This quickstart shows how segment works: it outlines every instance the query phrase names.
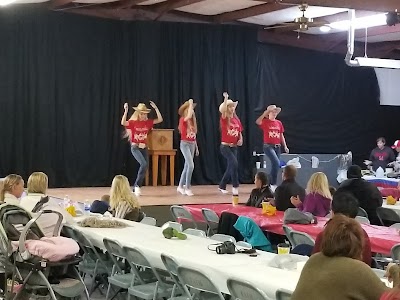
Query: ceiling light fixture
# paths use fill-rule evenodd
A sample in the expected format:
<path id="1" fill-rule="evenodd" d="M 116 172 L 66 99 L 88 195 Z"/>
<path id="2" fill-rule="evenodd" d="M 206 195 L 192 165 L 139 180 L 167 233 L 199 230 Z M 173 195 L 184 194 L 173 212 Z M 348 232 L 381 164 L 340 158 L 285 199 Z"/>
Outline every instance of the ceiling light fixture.
<path id="1" fill-rule="evenodd" d="M 330 32 L 332 28 L 331 27 L 327 25 L 324 25 L 319 28 L 321 32 L 325 33 Z"/>

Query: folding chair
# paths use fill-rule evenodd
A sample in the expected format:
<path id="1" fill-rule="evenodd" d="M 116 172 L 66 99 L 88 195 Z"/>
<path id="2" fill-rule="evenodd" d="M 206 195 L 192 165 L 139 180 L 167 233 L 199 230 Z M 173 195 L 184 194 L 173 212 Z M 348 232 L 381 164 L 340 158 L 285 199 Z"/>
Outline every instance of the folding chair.
<path id="1" fill-rule="evenodd" d="M 294 242 L 290 235 L 290 234 L 292 231 L 292 229 L 286 225 L 284 225 L 282 226 L 286 236 L 288 240 L 292 247 L 293 249 L 294 245 Z"/>
<path id="2" fill-rule="evenodd" d="M 143 218 L 140 222 L 141 223 L 153 226 L 156 226 L 157 221 L 156 219 L 152 217 L 147 217 L 147 216 Z"/>
<path id="3" fill-rule="evenodd" d="M 368 218 L 368 214 L 367 213 L 363 208 L 359 207 L 358 210 L 357 216 L 359 216 L 363 217 Z"/>
<path id="4" fill-rule="evenodd" d="M 384 226 L 390 226 L 394 224 L 395 223 L 400 223 L 400 217 L 396 212 L 391 209 L 382 207 L 379 207 L 376 209 L 377 215 L 383 227 Z"/>
<path id="5" fill-rule="evenodd" d="M 400 244 L 398 244 L 394 245 L 391 249 L 391 257 L 394 263 L 395 262 L 399 262 L 400 260 Z"/>
<path id="6" fill-rule="evenodd" d="M 177 273 L 178 265 L 178 264 L 174 258 L 165 254 L 161 254 L 161 259 L 165 267 L 166 268 L 175 284 L 173 289 L 172 292 L 170 300 L 174 299 L 175 300 L 191 300 L 192 297 L 189 291 L 186 287 L 180 280 Z M 182 294 L 182 296 L 175 297 L 179 294 Z"/>
<path id="7" fill-rule="evenodd" d="M 189 228 L 183 231 L 185 234 L 192 235 L 200 237 L 206 237 L 206 233 L 202 230 Z"/>
<path id="8" fill-rule="evenodd" d="M 315 245 L 315 241 L 312 237 L 305 233 L 293 230 L 291 230 L 290 235 L 291 240 L 292 238 L 293 244 L 292 246 L 295 247 L 301 244 L 305 244 L 307 245 L 314 246 Z"/>
<path id="9" fill-rule="evenodd" d="M 113 267 L 110 275 L 108 278 L 108 285 L 106 297 L 106 300 L 108 300 L 110 295 L 112 285 L 119 288 L 112 298 L 112 299 L 124 290 L 127 290 L 131 284 L 134 278 L 133 274 L 128 272 L 125 266 L 125 259 L 124 254 L 122 248 L 118 242 L 105 238 L 104 237 L 103 242 L 109 256 L 113 263 Z"/>
<path id="10" fill-rule="evenodd" d="M 215 234 L 211 236 L 210 239 L 215 240 L 220 242 L 224 242 L 229 241 L 235 243 L 236 243 L 236 239 L 233 237 L 229 235 L 221 234 Z"/>
<path id="11" fill-rule="evenodd" d="M 131 296 L 142 299 L 149 299 L 157 300 L 155 299 L 170 297 L 174 284 L 175 283 L 165 280 L 169 276 L 169 272 L 164 271 L 166 276 L 162 275 L 162 270 L 154 268 L 142 252 L 138 248 L 123 247 L 123 251 L 125 254 L 125 256 L 131 267 L 131 272 L 133 272 L 138 280 L 138 284 L 132 284 L 128 289 L 128 300 L 130 300 Z M 151 282 L 147 282 L 143 276 L 144 269 L 150 269 L 154 276 L 155 281 Z"/>
<path id="12" fill-rule="evenodd" d="M 391 228 L 400 229 L 400 223 L 396 223 L 394 224 L 393 224 L 389 227 Z"/>
<path id="13" fill-rule="evenodd" d="M 164 223 L 161 228 L 164 229 L 170 227 L 175 229 L 181 232 L 183 231 L 183 227 L 182 224 L 175 222 L 169 221 L 165 223 Z"/>
<path id="14" fill-rule="evenodd" d="M 197 229 L 197 224 L 194 219 L 191 213 L 186 209 L 182 206 L 178 205 L 172 205 L 170 208 L 171 213 L 175 221 L 179 223 L 183 223 L 183 222 L 187 223 L 191 223 L 194 225 L 189 227 Z"/>
<path id="15" fill-rule="evenodd" d="M 370 222 L 368 218 L 360 216 L 356 216 L 355 219 L 356 220 L 361 224 L 370 224 Z"/>
<path id="16" fill-rule="evenodd" d="M 227 284 L 230 294 L 234 300 L 270 300 L 270 298 L 262 291 L 250 283 L 249 282 L 241 281 L 234 279 L 230 278 L 227 280 Z"/>
<path id="17" fill-rule="evenodd" d="M 180 280 L 185 286 L 198 291 L 203 292 L 210 294 L 215 297 L 215 299 L 221 300 L 225 300 L 223 295 L 219 290 L 207 276 L 199 270 L 190 268 L 189 267 L 179 266 L 177 270 L 177 273 Z M 208 299 L 212 297 L 199 297 L 202 299 Z"/>
<path id="18" fill-rule="evenodd" d="M 207 236 L 209 236 L 216 233 L 218 226 L 219 221 L 219 217 L 216 213 L 216 212 L 210 209 L 202 208 L 202 213 L 205 220 L 207 224 Z"/>
<path id="19" fill-rule="evenodd" d="M 276 300 L 290 300 L 292 295 L 292 292 L 284 289 L 278 289 L 276 292 Z"/>

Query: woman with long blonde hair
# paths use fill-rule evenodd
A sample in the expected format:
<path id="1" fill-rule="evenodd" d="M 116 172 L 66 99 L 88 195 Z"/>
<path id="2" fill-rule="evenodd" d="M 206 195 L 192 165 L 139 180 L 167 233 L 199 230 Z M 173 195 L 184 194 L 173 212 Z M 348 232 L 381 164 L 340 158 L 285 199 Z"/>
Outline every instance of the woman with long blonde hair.
<path id="1" fill-rule="evenodd" d="M 24 181 L 20 175 L 14 174 L 10 174 L 2 180 L 2 184 L 0 186 L 1 189 L 0 194 L 0 203 L 6 203 L 10 204 L 19 205 L 19 199 L 22 195 L 24 191 Z"/>
<path id="2" fill-rule="evenodd" d="M 180 149 L 184 157 L 185 161 L 184 168 L 181 175 L 177 191 L 183 195 L 193 196 L 193 192 L 191 190 L 191 181 L 192 175 L 194 168 L 194 154 L 199 155 L 196 139 L 197 129 L 197 124 L 195 115 L 194 111 L 195 103 L 193 103 L 193 99 L 189 99 L 178 109 L 178 113 L 180 117 L 179 122 L 179 132 L 181 136 Z"/>
<path id="3" fill-rule="evenodd" d="M 116 175 L 112 182 L 110 193 L 110 207 L 114 217 L 134 221 L 139 221 L 140 211 L 140 205 L 135 195 L 131 192 L 130 185 L 128 180 L 126 176 L 120 175 Z"/>
<path id="4" fill-rule="evenodd" d="M 140 165 L 134 185 L 134 192 L 136 196 L 141 196 L 141 188 L 148 166 L 147 135 L 154 125 L 162 122 L 163 120 L 162 116 L 158 108 L 154 102 L 150 101 L 150 105 L 155 111 L 157 115 L 157 119 L 149 119 L 148 116 L 151 110 L 144 103 L 140 103 L 135 107 L 132 108 L 136 111 L 132 115 L 128 121 L 127 116 L 129 106 L 126 102 L 124 105 L 124 113 L 121 120 L 121 125 L 125 127 L 126 131 L 125 137 L 129 138 L 129 141 L 131 145 L 131 153 Z"/>
<path id="5" fill-rule="evenodd" d="M 291 201 L 293 205 L 297 207 L 300 211 L 312 213 L 315 216 L 325 216 L 329 213 L 331 205 L 332 196 L 329 189 L 329 185 L 328 180 L 326 176 L 323 172 L 315 172 L 310 178 L 307 184 L 306 195 L 303 202 L 300 201 L 299 197 L 291 197 Z"/>
<path id="6" fill-rule="evenodd" d="M 242 146 L 243 142 L 242 132 L 243 128 L 241 122 L 236 113 L 236 109 L 238 102 L 230 99 L 228 93 L 224 91 L 223 95 L 224 99 L 223 103 L 218 107 L 221 114 L 220 119 L 221 141 L 220 149 L 221 153 L 225 158 L 227 162 L 226 170 L 219 185 L 219 189 L 223 194 L 227 194 L 226 186 L 230 178 L 232 182 L 232 194 L 238 195 L 239 180 L 238 173 L 238 168 L 237 147 Z"/>

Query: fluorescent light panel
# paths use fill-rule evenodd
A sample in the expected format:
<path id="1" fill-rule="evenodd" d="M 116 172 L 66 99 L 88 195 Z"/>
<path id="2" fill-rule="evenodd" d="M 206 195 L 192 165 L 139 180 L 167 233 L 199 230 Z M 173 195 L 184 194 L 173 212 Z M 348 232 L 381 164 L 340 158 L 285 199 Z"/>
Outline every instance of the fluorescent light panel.
<path id="1" fill-rule="evenodd" d="M 400 60 L 383 59 L 373 58 L 360 57 L 356 57 L 354 60 L 358 62 L 359 66 L 370 67 L 382 68 L 395 69 L 400 69 Z"/>
<path id="2" fill-rule="evenodd" d="M 382 14 L 378 14 L 364 17 L 356 18 L 354 22 L 355 29 L 359 29 L 373 27 L 379 26 L 386 25 L 386 14 L 384 13 Z M 344 20 L 342 21 L 334 22 L 329 24 L 330 27 L 334 29 L 343 30 L 347 30 L 350 26 L 350 20 Z"/>

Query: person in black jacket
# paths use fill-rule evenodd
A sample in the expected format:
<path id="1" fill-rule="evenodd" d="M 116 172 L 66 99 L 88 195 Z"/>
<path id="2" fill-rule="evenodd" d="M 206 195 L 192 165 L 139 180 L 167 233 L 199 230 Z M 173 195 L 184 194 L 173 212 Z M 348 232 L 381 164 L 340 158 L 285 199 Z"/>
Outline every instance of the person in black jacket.
<path id="1" fill-rule="evenodd" d="M 295 207 L 291 202 L 290 198 L 293 196 L 299 196 L 301 201 L 303 201 L 305 196 L 305 189 L 298 184 L 295 180 L 297 173 L 297 169 L 292 165 L 288 165 L 284 167 L 282 174 L 282 178 L 283 180 L 280 186 L 277 187 L 275 191 L 275 200 L 270 202 L 274 204 L 278 211 L 284 211 L 288 208 L 293 208 Z"/>
<path id="2" fill-rule="evenodd" d="M 267 174 L 263 172 L 258 172 L 255 176 L 255 180 L 254 182 L 256 186 L 256 188 L 252 190 L 248 200 L 245 206 L 262 207 L 262 203 L 263 201 L 267 202 L 271 200 L 274 197 L 269 185 L 267 177 Z"/>
<path id="3" fill-rule="evenodd" d="M 350 193 L 358 199 L 361 208 L 362 208 L 366 211 L 371 224 L 376 225 L 381 225 L 378 217 L 376 211 L 377 207 L 381 207 L 383 202 L 382 196 L 380 192 L 377 187 L 373 184 L 363 179 L 362 180 L 361 169 L 358 165 L 353 165 L 348 168 L 347 173 L 348 179 L 341 183 L 337 191 L 338 192 L 345 191 Z"/>

